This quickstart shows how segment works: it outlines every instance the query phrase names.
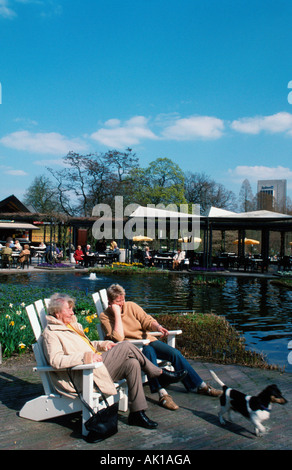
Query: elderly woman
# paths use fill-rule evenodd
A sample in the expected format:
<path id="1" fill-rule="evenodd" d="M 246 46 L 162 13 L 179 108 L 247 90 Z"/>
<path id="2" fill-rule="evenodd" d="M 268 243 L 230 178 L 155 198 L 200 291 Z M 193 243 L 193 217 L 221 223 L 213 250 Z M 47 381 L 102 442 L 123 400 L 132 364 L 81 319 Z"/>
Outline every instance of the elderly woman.
<path id="1" fill-rule="evenodd" d="M 73 311 L 75 304 L 71 297 L 61 294 L 54 294 L 50 300 L 47 319 L 47 325 L 43 333 L 43 346 L 45 355 L 50 365 L 58 370 L 73 367 L 77 365 L 98 362 L 102 362 L 103 366 L 93 370 L 95 385 L 104 393 L 109 395 L 117 393 L 113 382 L 125 378 L 127 381 L 130 412 L 128 420 L 129 424 L 152 429 L 157 427 L 157 423 L 149 419 L 144 412 L 147 406 L 142 384 L 141 370 L 153 377 L 159 377 L 167 383 L 179 382 L 185 375 L 185 370 L 178 373 L 170 372 L 153 365 L 142 353 L 139 349 L 129 342 L 123 342 L 116 344 L 111 341 L 90 341 L 85 335 L 81 325 L 77 321 Z M 71 394 L 75 392 L 66 371 L 61 371 L 52 374 L 52 379 L 57 390 L 62 394 Z M 80 371 L 75 371 L 73 379 L 77 387 L 81 390 L 82 384 Z"/>

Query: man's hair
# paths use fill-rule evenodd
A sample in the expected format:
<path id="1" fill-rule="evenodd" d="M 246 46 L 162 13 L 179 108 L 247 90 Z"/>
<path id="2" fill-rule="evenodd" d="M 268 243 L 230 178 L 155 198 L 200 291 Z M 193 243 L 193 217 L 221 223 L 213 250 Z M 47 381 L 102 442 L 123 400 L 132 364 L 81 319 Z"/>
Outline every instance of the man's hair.
<path id="1" fill-rule="evenodd" d="M 54 293 L 50 298 L 48 309 L 48 314 L 51 315 L 55 317 L 56 313 L 60 312 L 62 310 L 64 302 L 68 302 L 69 306 L 73 308 L 75 307 L 75 300 L 68 295 L 66 294 Z"/>
<path id="2" fill-rule="evenodd" d="M 125 296 L 125 291 L 123 287 L 118 284 L 113 284 L 108 288 L 107 289 L 107 295 L 109 300 L 111 301 L 115 300 L 118 296 L 123 295 Z"/>

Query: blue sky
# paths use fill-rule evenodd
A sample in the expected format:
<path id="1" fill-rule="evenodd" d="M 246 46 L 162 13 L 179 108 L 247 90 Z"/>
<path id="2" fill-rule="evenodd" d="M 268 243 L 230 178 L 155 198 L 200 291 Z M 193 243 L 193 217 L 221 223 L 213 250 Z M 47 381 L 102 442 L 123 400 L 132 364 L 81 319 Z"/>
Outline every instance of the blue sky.
<path id="1" fill-rule="evenodd" d="M 158 157 L 169 157 L 185 171 L 203 172 L 238 195 L 243 179 L 248 178 L 255 194 L 257 179 L 288 179 L 288 195 L 292 198 L 292 106 L 288 99 L 292 77 L 292 2 L 288 0 L 200 0 L 0 0 L 0 80 L 2 94 L 0 108 L 0 200 L 12 194 L 21 198 L 37 174 L 47 174 L 46 167 L 61 168 L 63 158 L 70 150 L 84 154 L 131 147 L 139 158 L 142 168 Z"/>

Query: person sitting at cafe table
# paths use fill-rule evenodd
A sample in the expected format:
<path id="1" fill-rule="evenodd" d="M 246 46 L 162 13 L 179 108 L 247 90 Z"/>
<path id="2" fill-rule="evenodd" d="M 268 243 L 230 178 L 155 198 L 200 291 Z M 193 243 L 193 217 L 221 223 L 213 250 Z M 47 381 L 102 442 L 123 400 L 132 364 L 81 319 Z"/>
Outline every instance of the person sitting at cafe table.
<path id="1" fill-rule="evenodd" d="M 6 246 L 1 249 L 2 265 L 3 268 L 3 263 L 7 263 L 11 264 L 12 262 L 12 251 L 13 251 L 11 247 L 10 248 L 10 243 L 8 240 L 5 245 Z"/>
<path id="2" fill-rule="evenodd" d="M 144 256 L 144 262 L 146 266 L 154 266 L 153 258 L 152 257 L 150 253 L 149 247 L 147 246 L 146 245 Z"/>
<path id="3" fill-rule="evenodd" d="M 94 263 L 95 259 L 94 253 L 92 251 L 91 246 L 92 245 L 88 244 L 84 247 L 83 252 L 84 258 L 84 266 L 87 267 L 90 265 L 92 265 Z"/>
<path id="4" fill-rule="evenodd" d="M 174 270 L 179 268 L 180 263 L 185 259 L 185 251 L 181 251 L 180 248 L 173 258 L 173 268 Z"/>
<path id="5" fill-rule="evenodd" d="M 22 246 L 20 244 L 19 240 L 16 240 L 14 246 L 14 250 L 17 251 L 21 252 L 22 250 Z"/>
<path id="6" fill-rule="evenodd" d="M 12 238 L 13 237 L 8 237 L 6 241 L 8 244 L 9 242 L 9 247 L 12 248 L 14 248 L 14 242 Z"/>
<path id="7" fill-rule="evenodd" d="M 111 244 L 110 245 L 110 253 L 108 254 L 112 255 L 114 261 L 118 261 L 119 256 L 120 254 L 120 250 L 118 246 L 116 241 L 112 240 Z"/>
<path id="8" fill-rule="evenodd" d="M 19 266 L 16 268 L 19 269 L 22 267 L 23 267 L 24 262 L 28 261 L 30 254 L 31 253 L 29 249 L 29 245 L 27 244 L 25 244 L 23 249 L 20 254 L 18 260 Z"/>
<path id="9" fill-rule="evenodd" d="M 78 245 L 76 251 L 75 249 L 74 256 L 73 254 L 76 264 L 79 264 L 79 262 L 83 262 L 84 257 L 84 253 L 83 253 L 81 245 Z"/>

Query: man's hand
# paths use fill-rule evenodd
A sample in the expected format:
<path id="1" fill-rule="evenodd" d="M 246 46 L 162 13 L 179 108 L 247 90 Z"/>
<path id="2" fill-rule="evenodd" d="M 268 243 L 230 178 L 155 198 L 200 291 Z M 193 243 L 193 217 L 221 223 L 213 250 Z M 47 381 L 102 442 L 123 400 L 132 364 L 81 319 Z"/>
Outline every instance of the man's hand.
<path id="1" fill-rule="evenodd" d="M 152 330 L 155 331 L 159 332 L 163 335 L 161 336 L 164 337 L 169 335 L 169 331 L 157 322 L 155 322 L 157 321 L 153 322 L 151 326 L 152 326 Z"/>

